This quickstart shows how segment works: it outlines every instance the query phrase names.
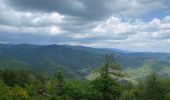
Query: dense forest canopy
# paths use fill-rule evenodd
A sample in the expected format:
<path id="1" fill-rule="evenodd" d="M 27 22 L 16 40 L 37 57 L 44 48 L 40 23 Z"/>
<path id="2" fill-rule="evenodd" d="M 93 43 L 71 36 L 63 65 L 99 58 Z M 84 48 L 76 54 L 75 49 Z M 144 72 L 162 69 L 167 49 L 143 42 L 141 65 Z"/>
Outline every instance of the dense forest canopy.
<path id="1" fill-rule="evenodd" d="M 56 70 L 56 72 L 52 75 L 42 74 L 38 74 L 24 69 L 14 70 L 10 69 L 6 69 L 0 70 L 0 100 L 41 100 L 39 99 L 46 100 L 169 100 L 170 98 L 170 89 L 169 85 L 170 83 L 170 79 L 169 77 L 161 78 L 158 74 L 154 72 L 150 73 L 150 75 L 145 78 L 141 80 L 136 84 L 134 84 L 130 81 L 119 81 L 119 79 L 124 79 L 125 76 L 126 78 L 126 73 L 122 72 L 120 67 L 118 63 L 117 62 L 115 55 L 110 54 L 106 54 L 108 55 L 105 55 L 105 59 L 103 65 L 97 70 L 94 72 L 99 74 L 98 75 L 95 79 L 91 80 L 92 81 L 88 80 L 72 79 L 66 78 L 62 71 Z"/>

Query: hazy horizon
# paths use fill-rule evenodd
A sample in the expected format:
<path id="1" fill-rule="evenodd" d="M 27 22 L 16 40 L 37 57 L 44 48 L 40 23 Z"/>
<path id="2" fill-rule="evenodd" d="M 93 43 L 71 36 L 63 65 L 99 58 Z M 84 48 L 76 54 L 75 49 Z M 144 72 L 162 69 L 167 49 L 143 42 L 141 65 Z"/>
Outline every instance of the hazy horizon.
<path id="1" fill-rule="evenodd" d="M 116 48 L 102 47 L 96 47 L 81 45 L 76 45 L 72 44 L 74 45 L 62 44 L 43 44 L 29 43 L 0 43 L 0 44 L 9 45 L 29 45 L 44 46 L 48 46 L 52 45 L 61 46 L 71 46 L 76 47 L 76 46 L 80 47 L 84 47 L 98 49 L 108 49 L 109 51 L 109 49 L 114 51 L 118 51 L 124 53 L 163 53 L 167 54 L 165 53 L 169 54 L 170 52 L 166 52 L 156 51 L 141 51 L 129 50 Z"/>

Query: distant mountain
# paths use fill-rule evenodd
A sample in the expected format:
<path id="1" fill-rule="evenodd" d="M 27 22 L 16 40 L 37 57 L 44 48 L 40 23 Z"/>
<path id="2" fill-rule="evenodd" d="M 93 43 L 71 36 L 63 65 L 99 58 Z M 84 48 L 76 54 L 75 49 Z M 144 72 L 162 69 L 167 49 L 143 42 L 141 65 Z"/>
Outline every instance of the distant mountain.
<path id="1" fill-rule="evenodd" d="M 39 72 L 44 73 L 51 74 L 58 70 L 64 70 L 67 77 L 73 77 L 82 78 L 89 74 L 93 69 L 102 65 L 103 61 L 104 54 L 113 52 L 118 57 L 118 61 L 125 72 L 134 72 L 139 70 L 144 67 L 144 68 L 149 65 L 150 65 L 149 67 L 157 71 L 161 73 L 162 73 L 166 72 L 161 70 L 165 68 L 166 65 L 166 70 L 169 70 L 170 60 L 169 62 L 170 56 L 170 54 L 166 53 L 159 53 L 133 52 L 129 52 L 116 49 L 97 48 L 93 48 L 81 46 L 58 45 L 43 45 L 21 44 L 14 44 L 16 45 L 8 44 L 0 44 L 0 67 L 1 69 L 8 68 L 16 69 L 25 68 L 31 70 L 35 72 Z"/>
<path id="2" fill-rule="evenodd" d="M 6 60 L 10 63 L 9 64 L 11 63 L 11 59 L 25 63 L 23 65 L 24 67 L 34 71 L 38 71 L 42 72 L 51 73 L 59 69 L 65 70 L 69 70 L 70 71 L 66 73 L 71 73 L 75 74 L 78 73 L 77 71 L 83 68 L 94 67 L 100 66 L 102 63 L 102 59 L 101 55 L 96 54 L 88 51 L 76 49 L 58 45 L 39 45 L 21 44 L 14 45 L 6 44 L 0 44 L 0 57 L 3 65 L 3 62 L 5 61 L 2 61 L 4 57 L 8 59 Z M 14 64 L 16 65 L 11 64 L 10 68 L 15 68 L 19 67 L 18 64 Z M 2 66 L 0 61 L 0 67 L 2 68 L 5 66 Z"/>

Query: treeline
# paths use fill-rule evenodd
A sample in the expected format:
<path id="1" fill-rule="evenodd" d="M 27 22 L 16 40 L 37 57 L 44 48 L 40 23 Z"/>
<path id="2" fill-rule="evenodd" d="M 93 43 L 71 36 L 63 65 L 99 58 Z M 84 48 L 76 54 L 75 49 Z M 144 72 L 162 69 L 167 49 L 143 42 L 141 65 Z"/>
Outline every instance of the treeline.
<path id="1" fill-rule="evenodd" d="M 24 70 L 10 70 L 6 69 L 4 70 L 0 70 L 0 100 L 170 100 L 170 78 L 160 78 L 156 73 L 152 73 L 144 79 L 140 80 L 137 85 L 130 82 L 117 81 L 120 79 L 125 79 L 123 78 L 127 76 L 120 70 L 119 64 L 116 63 L 116 58 L 112 55 L 106 55 L 105 57 L 105 61 L 103 65 L 100 69 L 96 70 L 97 75 L 99 76 L 97 78 L 91 81 L 86 80 L 70 79 L 65 78 L 63 73 L 59 71 L 60 72 L 56 72 L 53 76 L 49 76 L 42 74 L 41 75 Z"/>

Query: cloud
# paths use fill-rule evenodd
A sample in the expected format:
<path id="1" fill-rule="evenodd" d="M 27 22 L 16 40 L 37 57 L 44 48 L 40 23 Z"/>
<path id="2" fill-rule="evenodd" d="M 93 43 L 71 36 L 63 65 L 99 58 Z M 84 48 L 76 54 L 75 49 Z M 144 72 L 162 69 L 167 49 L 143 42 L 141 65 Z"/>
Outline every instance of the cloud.
<path id="1" fill-rule="evenodd" d="M 136 36 L 141 35 L 137 38 L 142 38 L 157 39 L 157 38 L 161 39 L 169 38 L 170 22 L 166 19 L 170 16 L 166 16 L 163 20 L 155 18 L 149 22 L 139 21 L 141 20 L 129 21 L 123 21 L 123 19 L 115 17 L 111 17 L 107 19 L 108 20 L 102 22 L 93 29 L 93 32 L 96 33 L 98 34 L 96 35 L 102 35 L 100 36 L 108 35 L 113 37 L 111 38 L 117 37 L 115 38 L 125 36 L 128 38 L 130 36 Z"/>
<path id="2" fill-rule="evenodd" d="M 0 6 L 0 13 L 1 11 L 0 20 L 0 31 L 20 34 L 35 34 L 44 35 L 42 34 L 51 35 L 58 35 L 65 32 L 63 31 L 65 30 L 61 30 L 59 24 L 63 23 L 65 21 L 63 21 L 65 17 L 56 12 L 50 13 L 30 12 L 22 12 L 16 11 L 12 9 L 8 6 L 4 4 L 4 5 L 5 6 Z M 3 4 L 2 0 L 0 2 L 1 3 Z M 2 32 L 1 34 L 3 34 Z"/>
<path id="3" fill-rule="evenodd" d="M 164 0 L 92 0 L 71 0 L 73 1 L 67 0 L 35 0 L 5 0 L 7 4 L 8 4 L 14 8 L 15 9 L 21 11 L 31 11 L 50 12 L 57 12 L 61 14 L 79 17 L 81 18 L 90 20 L 91 19 L 99 19 L 104 18 L 113 14 L 126 15 L 131 16 L 133 15 L 134 16 L 160 9 L 164 9 L 166 7 L 164 3 Z"/>
<path id="4" fill-rule="evenodd" d="M 56 12 L 52 13 L 41 13 L 35 12 L 37 13 L 25 12 L 21 12 L 15 11 L 11 9 L 7 10 L 9 11 L 4 10 L 0 10 L 1 12 L 0 20 L 0 24 L 19 27 L 21 26 L 32 27 L 38 27 L 42 26 L 40 27 L 48 26 L 61 23 L 64 18 L 65 17 L 61 15 Z"/>
<path id="5" fill-rule="evenodd" d="M 116 48 L 126 49 L 138 51 L 159 51 L 163 50 L 160 48 L 167 48 L 162 51 L 167 52 L 168 52 L 169 48 L 166 47 L 169 45 L 170 39 L 170 27 L 169 16 L 164 17 L 166 18 L 160 19 L 154 18 L 154 19 L 148 22 L 147 22 L 140 20 L 137 19 L 133 21 L 126 20 L 126 22 L 124 19 L 115 17 L 111 16 L 113 17 L 108 18 L 107 20 L 103 21 L 93 29 L 93 33 L 94 31 L 93 37 L 106 37 L 96 41 L 92 42 L 92 44 L 96 44 L 95 46 L 99 47 Z"/>
<path id="6" fill-rule="evenodd" d="M 0 0 L 0 41 L 3 41 L 11 43 L 23 43 L 46 44 L 51 44 L 55 43 L 60 44 L 81 45 L 95 47 L 120 48 L 119 49 L 143 51 L 165 51 L 165 49 L 159 49 L 162 48 L 166 48 L 166 51 L 170 50 L 168 47 L 170 42 L 170 17 L 167 12 L 169 8 L 167 0 L 70 0 L 19 0 Z M 146 20 L 145 16 L 149 16 L 151 18 Z M 154 13 L 158 12 L 159 14 Z"/>

